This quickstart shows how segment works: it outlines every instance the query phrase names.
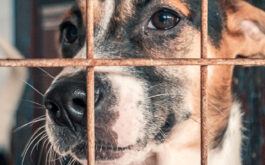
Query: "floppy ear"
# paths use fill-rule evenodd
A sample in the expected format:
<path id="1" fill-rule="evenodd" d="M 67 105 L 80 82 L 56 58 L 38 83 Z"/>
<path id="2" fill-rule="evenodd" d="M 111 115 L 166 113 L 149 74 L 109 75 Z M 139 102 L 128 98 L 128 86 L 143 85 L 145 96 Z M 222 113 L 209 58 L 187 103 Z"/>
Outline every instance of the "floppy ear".
<path id="1" fill-rule="evenodd" d="M 235 50 L 230 56 L 235 57 L 239 55 L 247 57 L 252 57 L 258 54 L 263 54 L 265 58 L 265 12 L 262 10 L 255 7 L 248 3 L 241 0 L 221 0 L 222 4 L 226 17 L 226 25 L 224 35 L 224 43 L 226 47 L 230 47 L 230 50 Z"/>

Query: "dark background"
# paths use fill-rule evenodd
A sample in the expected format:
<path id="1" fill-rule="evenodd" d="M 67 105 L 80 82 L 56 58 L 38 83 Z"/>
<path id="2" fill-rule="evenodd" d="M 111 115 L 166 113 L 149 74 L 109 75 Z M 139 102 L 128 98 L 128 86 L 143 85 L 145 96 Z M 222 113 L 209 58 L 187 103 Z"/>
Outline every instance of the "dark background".
<path id="1" fill-rule="evenodd" d="M 63 13 L 69 8 L 71 3 L 74 0 L 15 0 L 15 36 L 16 38 L 15 43 L 17 48 L 24 54 L 26 58 L 53 58 L 59 56 L 55 45 L 57 45 L 57 26 L 61 19 Z M 244 114 L 244 126 L 246 129 L 244 132 L 245 138 L 243 148 L 243 161 L 245 165 L 265 165 L 265 145 L 264 141 L 265 133 L 265 67 L 236 67 L 233 80 L 233 89 L 236 97 L 242 104 L 242 110 Z M 29 103 L 25 101 L 25 98 L 38 103 L 42 103 L 42 96 L 35 92 L 29 87 L 27 87 L 17 113 L 17 126 L 19 126 L 30 121 L 34 118 L 44 114 L 44 110 L 40 110 L 38 106 Z M 45 123 L 38 123 L 31 127 L 27 127 L 20 131 L 13 134 L 12 160 L 15 165 L 20 165 L 22 160 L 21 155 L 25 146 L 27 141 L 35 130 Z M 28 82 L 40 91 L 44 93 L 52 79 L 36 68 L 29 69 L 30 75 Z M 46 148 L 43 152 L 39 146 L 34 151 L 32 155 L 33 156 L 27 155 L 25 160 L 24 165 L 33 165 L 37 164 L 44 165 L 46 157 Z M 44 68 L 53 75 L 56 75 L 61 68 Z M 264 5 L 264 1 L 258 0 L 252 0 L 258 7 L 262 2 Z"/>

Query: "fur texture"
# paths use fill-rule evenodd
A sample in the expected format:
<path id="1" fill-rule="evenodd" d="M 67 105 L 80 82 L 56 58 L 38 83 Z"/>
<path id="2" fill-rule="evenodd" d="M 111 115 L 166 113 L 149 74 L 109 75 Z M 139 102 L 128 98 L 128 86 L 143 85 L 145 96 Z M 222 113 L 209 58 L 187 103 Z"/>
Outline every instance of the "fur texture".
<path id="1" fill-rule="evenodd" d="M 151 165 L 200 164 L 200 66 L 160 66 L 158 67 L 95 67 L 95 109 L 96 165 Z M 200 58 L 200 0 L 181 0 L 172 1 L 156 0 L 111 0 L 107 1 L 94 0 L 94 19 L 94 54 L 96 58 Z M 46 93 L 45 100 L 47 111 L 46 131 L 54 148 L 62 156 L 70 155 L 83 164 L 86 164 L 87 146 L 86 115 L 86 102 L 84 97 L 86 89 L 85 68 L 68 67 L 64 69 L 56 78 Z M 264 54 L 264 12 L 257 8 L 241 0 L 229 1 L 209 1 L 209 58 L 235 58 L 239 54 L 246 57 L 250 57 L 255 54 Z M 234 66 L 209 66 L 208 91 L 209 108 L 207 112 L 208 124 L 209 160 L 210 164 L 240 164 L 241 128 L 241 117 L 238 104 L 233 102 L 231 87 L 231 82 Z M 79 0 L 66 16 L 60 27 L 60 42 L 62 55 L 66 58 L 86 58 L 85 40 L 86 32 L 85 1 Z M 245 12 L 252 10 L 251 14 Z M 231 151 L 233 155 L 227 155 Z M 256 49 L 252 49 L 255 45 Z"/>

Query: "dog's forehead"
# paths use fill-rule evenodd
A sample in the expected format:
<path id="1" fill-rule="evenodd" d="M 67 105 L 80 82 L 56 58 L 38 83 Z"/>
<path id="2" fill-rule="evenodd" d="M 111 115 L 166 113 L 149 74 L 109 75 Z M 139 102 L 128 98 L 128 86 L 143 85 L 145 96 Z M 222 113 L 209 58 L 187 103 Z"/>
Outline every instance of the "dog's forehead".
<path id="1" fill-rule="evenodd" d="M 184 0 L 93 0 L 94 9 L 94 13 L 95 17 L 100 17 L 104 12 L 103 11 L 105 10 L 104 6 L 109 8 L 107 9 L 111 10 L 111 9 L 116 11 L 113 12 L 118 13 L 118 14 L 121 18 L 124 21 L 135 13 L 137 7 L 141 8 L 142 7 L 151 3 L 160 4 L 165 4 L 174 8 L 176 8 L 181 11 L 184 15 L 187 15 L 191 12 L 188 8 L 188 3 L 183 1 Z M 80 9 L 81 13 L 85 14 L 87 5 L 86 4 L 86 0 L 77 0 L 77 5 Z"/>

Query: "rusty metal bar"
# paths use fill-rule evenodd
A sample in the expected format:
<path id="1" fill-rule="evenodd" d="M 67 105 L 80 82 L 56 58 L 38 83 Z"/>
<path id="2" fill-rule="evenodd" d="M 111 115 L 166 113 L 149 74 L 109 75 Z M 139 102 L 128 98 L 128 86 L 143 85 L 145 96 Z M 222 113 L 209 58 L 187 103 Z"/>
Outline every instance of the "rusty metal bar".
<path id="1" fill-rule="evenodd" d="M 207 59 L 208 26 L 208 0 L 202 0 L 201 7 L 201 59 L 94 59 L 94 38 L 93 7 L 92 0 L 86 0 L 87 6 L 86 5 L 87 29 L 87 59 L 0 59 L 0 67 L 68 67 L 72 66 L 79 67 L 87 67 L 87 113 L 88 157 L 88 165 L 95 165 L 95 136 L 94 105 L 94 67 L 97 66 L 165 66 L 188 65 L 197 65 L 201 66 L 201 165 L 207 165 L 207 151 L 208 147 L 207 140 L 207 120 L 206 116 L 208 102 L 207 104 L 207 65 L 243 65 L 252 66 L 265 65 L 265 59 Z"/>
<path id="2" fill-rule="evenodd" d="M 201 165 L 207 165 L 208 152 L 207 131 L 207 111 L 208 107 L 207 94 L 207 78 L 208 74 L 207 65 L 202 65 L 201 68 L 201 101 L 200 105 L 201 105 L 200 109 L 201 123 Z M 201 58 L 206 60 L 207 56 L 208 28 L 208 0 L 202 0 L 201 3 Z"/>
<path id="3" fill-rule="evenodd" d="M 164 66 L 187 65 L 203 65 L 201 66 L 210 65 L 230 65 L 261 66 L 265 66 L 265 59 L 88 59 L 32 59 L 0 59 L 0 67 L 69 67 L 73 66 L 80 67 L 84 67 L 107 66 Z"/>
<path id="4" fill-rule="evenodd" d="M 88 147 L 87 164 L 90 165 L 95 165 L 95 128 L 94 107 L 94 66 L 87 66 L 87 117 L 87 127 L 88 143 Z M 87 33 L 86 39 L 87 43 L 86 47 L 87 53 L 87 60 L 93 60 L 94 58 L 94 24 L 93 5 L 93 1 L 91 0 L 86 0 L 86 21 Z"/>
<path id="5" fill-rule="evenodd" d="M 94 109 L 94 68 L 92 67 L 88 67 L 87 72 L 87 123 L 88 141 L 88 165 L 95 165 L 95 128 Z"/>
<path id="6" fill-rule="evenodd" d="M 201 165 L 207 165 L 208 151 L 208 146 L 207 133 L 208 135 L 207 126 L 207 111 L 208 107 L 207 92 L 207 77 L 208 73 L 207 70 L 207 66 L 201 66 L 201 104 L 200 102 L 201 108 L 201 129 Z"/>

